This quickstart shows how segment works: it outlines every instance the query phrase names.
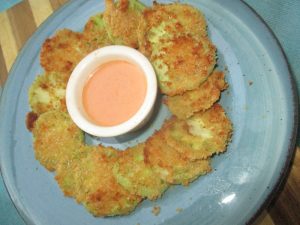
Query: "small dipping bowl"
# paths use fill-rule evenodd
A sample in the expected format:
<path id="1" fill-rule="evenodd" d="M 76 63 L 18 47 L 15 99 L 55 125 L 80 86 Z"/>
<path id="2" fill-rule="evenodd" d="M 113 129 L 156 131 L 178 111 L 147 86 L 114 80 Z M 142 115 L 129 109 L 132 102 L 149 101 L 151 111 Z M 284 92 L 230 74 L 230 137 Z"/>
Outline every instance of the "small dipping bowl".
<path id="1" fill-rule="evenodd" d="M 138 51 L 130 47 L 113 45 L 101 48 L 92 52 L 80 61 L 73 71 L 69 79 L 66 90 L 66 101 L 67 109 L 72 119 L 79 128 L 88 133 L 94 136 L 101 137 L 109 137 L 118 136 L 139 129 L 148 121 L 152 114 L 157 94 L 157 85 L 156 74 L 151 64 L 145 56 Z M 92 73 L 103 64 L 117 60 L 122 60 L 137 66 L 142 70 L 146 80 L 146 94 L 142 105 L 134 115 L 126 121 L 117 125 L 111 126 L 102 126 L 97 124 L 90 119 L 83 106 L 83 90 Z"/>

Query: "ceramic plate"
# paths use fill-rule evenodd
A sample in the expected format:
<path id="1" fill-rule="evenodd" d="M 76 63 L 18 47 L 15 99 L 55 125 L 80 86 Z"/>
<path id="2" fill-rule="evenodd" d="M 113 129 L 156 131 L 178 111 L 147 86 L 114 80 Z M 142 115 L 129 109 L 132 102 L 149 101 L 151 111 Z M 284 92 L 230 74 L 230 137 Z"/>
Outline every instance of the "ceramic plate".
<path id="1" fill-rule="evenodd" d="M 0 112 L 1 120 L 0 128 L 1 168 L 5 183 L 12 199 L 27 224 L 58 224 L 62 225 L 103 224 L 200 224 L 244 224 L 256 215 L 260 208 L 269 198 L 272 192 L 276 189 L 290 159 L 294 148 L 295 127 L 297 123 L 296 100 L 292 79 L 282 52 L 273 36 L 259 18 L 241 1 L 207 0 L 196 0 L 186 1 L 202 10 L 207 17 L 209 28 L 209 34 L 218 49 L 218 66 L 226 71 L 229 88 L 222 96 L 221 102 L 232 121 L 234 126 L 233 138 L 226 153 L 213 158 L 213 172 L 193 182 L 189 187 L 175 186 L 171 188 L 158 201 L 144 201 L 134 212 L 127 216 L 110 218 L 95 218 L 72 199 L 64 197 L 54 179 L 54 174 L 48 172 L 35 160 L 32 143 L 32 137 L 25 127 L 25 116 L 29 110 L 28 101 L 28 89 L 36 76 L 42 72 L 39 62 L 40 47 L 46 38 L 54 34 L 56 30 L 64 28 L 80 31 L 89 17 L 104 9 L 104 1 L 94 0 L 80 0 L 70 2 L 55 13 L 40 27 L 23 48 L 12 69 L 2 95 Z M 87 141 L 93 143 L 101 142 L 121 148 L 145 139 L 152 132 L 159 127 L 164 119 L 169 115 L 164 106 L 159 107 L 151 124 L 144 130 L 131 136 L 114 139 L 95 140 L 87 135 Z M 154 206 L 160 206 L 161 210 L 160 215 L 154 216 L 151 211 Z M 152 1 L 143 1 L 149 5 Z"/>

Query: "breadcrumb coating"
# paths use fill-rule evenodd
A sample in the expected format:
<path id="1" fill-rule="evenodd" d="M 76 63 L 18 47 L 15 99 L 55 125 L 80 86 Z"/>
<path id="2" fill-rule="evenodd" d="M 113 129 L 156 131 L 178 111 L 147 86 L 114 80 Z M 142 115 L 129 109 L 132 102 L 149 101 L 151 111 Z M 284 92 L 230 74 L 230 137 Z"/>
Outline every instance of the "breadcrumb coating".
<path id="1" fill-rule="evenodd" d="M 223 72 L 215 70 L 208 78 L 207 80 L 196 89 L 183 93 L 182 95 L 170 96 L 167 97 L 165 102 L 172 114 L 176 116 L 181 119 L 186 119 L 190 117 L 195 113 L 200 111 L 204 111 L 208 109 L 220 98 L 221 92 L 227 88 L 227 84 L 225 80 L 225 75 Z"/>
<path id="2" fill-rule="evenodd" d="M 152 166 L 153 170 L 157 171 L 161 178 L 170 184 L 180 184 L 187 185 L 193 181 L 201 175 L 203 175 L 211 171 L 210 163 L 209 160 L 203 160 L 191 161 L 181 156 L 182 155 L 173 148 L 167 144 L 164 135 L 164 130 L 167 129 L 168 123 L 166 123 L 166 126 L 152 136 L 146 141 L 145 154 L 145 159 L 146 163 Z"/>
<path id="3" fill-rule="evenodd" d="M 136 0 L 121 0 L 115 4 L 114 0 L 105 0 L 106 8 L 103 15 L 105 26 L 107 33 L 113 44 L 126 45 L 134 48 L 138 48 L 138 42 L 137 31 L 138 25 L 142 17 L 142 12 L 145 7 L 142 3 Z"/>
<path id="4" fill-rule="evenodd" d="M 70 74 L 74 68 L 79 62 L 86 54 L 85 50 L 84 50 L 82 42 L 82 33 L 72 31 L 67 29 L 64 29 L 57 32 L 53 37 L 46 39 L 42 46 L 40 57 L 40 61 L 41 65 L 45 70 L 47 72 L 57 72 Z"/>
<path id="5" fill-rule="evenodd" d="M 158 48 L 157 52 L 151 55 L 151 60 L 157 75 L 161 92 L 164 94 L 171 96 L 182 94 L 187 91 L 195 89 L 209 77 L 215 66 L 216 62 L 216 49 L 215 47 L 208 38 L 202 38 L 201 41 L 197 41 L 189 36 L 183 36 L 172 39 L 170 42 L 166 42 L 163 47 L 156 47 Z"/>
<path id="6" fill-rule="evenodd" d="M 29 90 L 29 103 L 31 108 L 33 112 L 39 115 L 45 112 L 53 110 L 58 110 L 66 112 L 66 107 L 65 96 L 66 88 L 68 80 L 68 75 L 56 72 L 50 72 L 42 75 L 37 76 L 35 80 L 31 86 Z"/>
<path id="7" fill-rule="evenodd" d="M 194 114 L 194 116 L 186 120 L 181 120 L 173 117 L 166 126 L 167 127 L 164 131 L 166 142 L 171 146 L 185 158 L 192 160 L 207 159 L 207 158 L 219 153 L 224 152 L 229 141 L 232 133 L 232 125 L 230 121 L 227 117 L 224 110 L 221 105 L 216 104 L 206 111 Z"/>
<path id="8" fill-rule="evenodd" d="M 71 119 L 68 114 L 60 111 L 49 111 L 40 115 L 34 124 L 33 131 L 32 129 L 34 140 L 34 147 L 36 159 L 40 161 L 43 166 L 50 171 L 55 171 L 60 162 L 71 157 L 73 154 L 77 154 L 77 150 L 84 142 L 84 136 L 83 131 L 79 129 Z"/>
<path id="9" fill-rule="evenodd" d="M 144 152 L 145 144 L 140 144 L 132 148 L 127 149 L 119 154 L 118 160 L 113 169 L 113 173 L 118 183 L 131 193 L 153 200 L 159 198 L 164 192 L 168 188 L 168 184 L 158 176 L 158 175 L 149 165 L 145 164 L 144 159 Z"/>
<path id="10" fill-rule="evenodd" d="M 109 45 L 113 44 L 112 43 L 106 31 L 104 22 L 103 18 L 103 14 L 98 14 L 96 15 L 91 17 L 87 22 L 84 28 L 82 35 L 82 47 L 86 53 L 88 53 L 102 47 Z"/>

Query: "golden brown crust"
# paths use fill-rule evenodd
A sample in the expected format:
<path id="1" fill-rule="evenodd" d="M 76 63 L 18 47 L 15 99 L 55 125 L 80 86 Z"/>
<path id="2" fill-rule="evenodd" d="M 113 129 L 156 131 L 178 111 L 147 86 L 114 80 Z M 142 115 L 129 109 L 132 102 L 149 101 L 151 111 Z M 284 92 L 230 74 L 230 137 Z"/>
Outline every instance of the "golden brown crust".
<path id="1" fill-rule="evenodd" d="M 79 61 L 84 57 L 85 53 L 83 49 L 80 49 L 82 38 L 82 34 L 66 29 L 64 29 L 57 32 L 53 37 L 46 39 L 42 46 L 40 58 L 41 66 L 48 72 L 60 72 L 70 74 Z"/>
<path id="2" fill-rule="evenodd" d="M 203 160 L 191 161 L 187 159 L 173 148 L 167 144 L 164 135 L 164 129 L 168 129 L 165 127 L 158 131 L 146 141 L 146 145 L 144 153 L 145 155 L 145 163 L 151 165 L 153 169 L 160 175 L 162 179 L 166 180 L 170 184 L 180 184 L 187 185 L 201 175 L 203 175 L 211 171 L 210 163 L 209 160 Z"/>
<path id="3" fill-rule="evenodd" d="M 172 38 L 180 36 L 190 35 L 195 39 L 199 40 L 203 37 L 207 37 L 207 26 L 206 21 L 203 14 L 198 10 L 187 4 L 172 3 L 170 4 L 161 4 L 154 2 L 152 8 L 146 8 L 143 12 L 143 19 L 140 23 L 138 32 L 139 36 L 140 49 L 145 55 L 150 56 L 153 50 L 151 44 L 150 36 L 152 35 L 153 29 L 156 29 L 160 27 L 165 23 L 168 24 L 163 28 L 164 32 L 168 33 L 167 37 L 162 37 L 161 41 L 166 38 Z"/>
<path id="4" fill-rule="evenodd" d="M 88 53 L 99 48 L 112 44 L 111 40 L 109 38 L 105 29 L 103 18 L 103 14 L 97 14 L 99 15 L 92 16 L 87 22 L 84 28 L 84 30 L 82 34 L 82 47 L 86 53 Z"/>
<path id="5" fill-rule="evenodd" d="M 211 156 L 225 151 L 227 145 L 230 140 L 231 135 L 232 131 L 232 126 L 230 120 L 227 118 L 223 109 L 219 104 L 215 104 L 214 106 L 205 112 L 197 113 L 192 117 L 186 120 L 181 120 L 174 117 L 165 125 L 164 133 L 166 140 L 166 142 L 180 153 L 181 153 L 183 157 L 193 160 L 206 159 Z"/>
<path id="6" fill-rule="evenodd" d="M 129 213 L 134 210 L 137 205 L 142 199 L 142 198 L 136 195 L 131 194 L 127 191 L 120 185 L 117 183 L 115 178 L 114 178 L 112 169 L 114 164 L 114 157 L 108 157 L 101 152 L 106 148 L 99 146 L 99 149 L 90 153 L 82 166 L 91 164 L 92 166 L 91 170 L 86 173 L 87 176 L 82 186 L 85 194 L 82 201 L 85 206 L 93 215 L 98 216 L 106 216 L 125 215 Z M 113 151 L 117 151 L 112 149 L 111 149 Z"/>
<path id="7" fill-rule="evenodd" d="M 53 110 L 58 110 L 66 112 L 65 92 L 69 76 L 68 74 L 64 74 L 55 72 L 47 73 L 37 76 L 35 80 L 31 86 L 29 90 L 29 103 L 32 109 L 32 111 L 39 115 L 45 112 Z"/>
<path id="8" fill-rule="evenodd" d="M 221 92 L 227 88 L 227 84 L 225 81 L 225 74 L 220 71 L 214 71 L 204 83 L 198 88 L 194 90 L 185 92 L 182 95 L 170 96 L 167 97 L 165 102 L 172 114 L 176 116 L 181 119 L 186 119 L 190 117 L 197 112 L 206 110 L 210 108 L 220 97 Z"/>
<path id="9" fill-rule="evenodd" d="M 174 39 L 167 46 L 162 48 L 160 52 L 156 55 L 152 55 L 151 58 L 157 73 L 161 90 L 165 94 L 171 96 L 182 94 L 186 91 L 195 89 L 208 78 L 216 64 L 216 49 L 215 47 L 208 38 L 202 38 L 201 41 L 197 41 L 189 36 L 182 36 Z M 167 72 L 161 72 L 162 66 L 167 65 Z"/>
<path id="10" fill-rule="evenodd" d="M 144 162 L 144 150 L 145 144 L 140 144 L 134 147 L 129 148 L 121 152 L 118 157 L 117 162 L 113 169 L 113 173 L 118 183 L 131 193 L 152 200 L 159 198 L 165 191 L 168 187 L 168 184 L 160 178 L 156 172 L 151 169 L 151 167 Z"/>
<path id="11" fill-rule="evenodd" d="M 117 157 L 119 153 L 118 151 L 112 148 L 100 146 L 96 147 L 90 146 L 84 146 L 84 151 L 81 156 L 60 164 L 60 166 L 57 170 L 56 179 L 66 196 L 74 197 L 78 202 L 83 204 L 94 216 L 105 216 L 126 215 L 132 211 L 142 199 L 141 197 L 131 194 L 120 185 L 116 181 L 113 175 L 113 166 L 115 165 Z"/>
<path id="12" fill-rule="evenodd" d="M 34 138 L 34 147 L 36 159 L 40 161 L 43 166 L 50 171 L 55 171 L 59 163 L 67 158 L 71 157 L 71 155 L 76 154 L 77 149 L 83 144 L 83 132 L 75 125 L 71 119 L 68 114 L 58 111 L 49 111 L 39 116 L 35 123 L 32 131 Z"/>
<path id="13" fill-rule="evenodd" d="M 139 10 L 134 8 L 130 7 L 130 3 L 129 0 L 124 0 L 120 1 L 118 5 L 112 0 L 105 0 L 106 8 L 103 17 L 106 27 L 107 32 L 113 44 L 118 44 L 125 45 L 129 46 L 133 48 L 138 48 L 137 25 L 141 19 L 141 14 Z"/>
<path id="14" fill-rule="evenodd" d="M 212 71 L 216 63 L 216 48 L 207 37 L 206 22 L 204 17 L 201 12 L 186 4 L 173 3 L 171 4 L 154 4 L 154 6 L 143 11 L 143 20 L 139 23 L 138 35 L 140 51 L 148 57 L 154 66 L 158 79 L 159 85 L 162 93 L 171 96 L 182 94 L 186 91 L 196 89 L 201 83 L 205 81 Z"/>

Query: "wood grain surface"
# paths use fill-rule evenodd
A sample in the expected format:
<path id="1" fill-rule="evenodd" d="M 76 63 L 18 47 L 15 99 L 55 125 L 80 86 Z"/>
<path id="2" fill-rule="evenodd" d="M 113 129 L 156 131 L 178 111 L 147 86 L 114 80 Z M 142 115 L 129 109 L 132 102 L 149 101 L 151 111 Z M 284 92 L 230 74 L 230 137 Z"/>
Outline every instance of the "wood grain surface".
<path id="1" fill-rule="evenodd" d="M 42 22 L 58 8 L 68 0 L 25 0 L 4 12 L 0 13 L 0 86 L 4 86 L 9 71 L 18 53 L 26 41 L 33 33 Z M 270 205 L 266 208 L 264 210 L 254 223 L 256 225 L 293 225 L 300 224 L 300 148 L 297 148 L 296 153 L 290 166 L 289 174 L 282 185 L 280 191 L 275 196 Z"/>

